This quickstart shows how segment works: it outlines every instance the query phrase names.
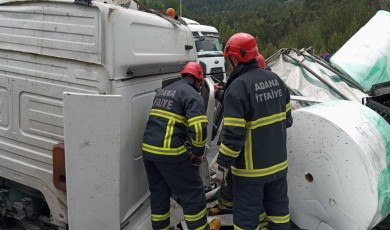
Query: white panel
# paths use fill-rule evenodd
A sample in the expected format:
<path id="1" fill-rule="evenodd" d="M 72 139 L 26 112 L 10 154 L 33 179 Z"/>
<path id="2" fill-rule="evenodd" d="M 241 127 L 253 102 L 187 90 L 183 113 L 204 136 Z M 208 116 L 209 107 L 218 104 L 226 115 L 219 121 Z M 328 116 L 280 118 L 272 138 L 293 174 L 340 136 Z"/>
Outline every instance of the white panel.
<path id="1" fill-rule="evenodd" d="M 133 79 L 131 85 L 115 89 L 115 93 L 122 95 L 122 103 L 123 107 L 122 114 L 122 120 L 121 125 L 122 131 L 121 135 L 123 140 L 121 144 L 122 153 L 121 156 L 121 194 L 121 220 L 126 220 L 136 212 L 139 207 L 149 196 L 148 183 L 142 157 L 142 148 L 143 136 L 149 112 L 151 108 L 153 99 L 156 92 L 155 89 L 161 87 L 161 79 L 145 81 L 145 79 Z"/>
<path id="2" fill-rule="evenodd" d="M 61 99 L 52 98 L 42 95 L 33 94 L 29 93 L 22 93 L 20 96 L 20 120 L 21 122 L 20 127 L 23 132 L 43 136 L 54 139 L 59 140 L 63 140 L 63 114 L 62 103 Z"/>
<path id="3" fill-rule="evenodd" d="M 99 38 L 100 34 L 99 17 L 99 12 L 97 8 L 81 6 L 71 3 L 51 3 L 36 2 L 32 3 L 26 3 L 22 5 L 9 6 L 0 6 L 0 48 L 21 51 L 28 51 L 32 53 L 43 54 L 51 56 L 70 58 L 92 62 L 100 62 L 100 45 Z"/>
<path id="4" fill-rule="evenodd" d="M 192 34 L 186 26 L 174 24 L 154 14 L 146 14 L 140 11 L 126 10 L 117 10 L 112 13 L 109 23 L 112 25 L 113 30 L 112 34 L 114 39 L 113 44 L 115 44 L 114 50 L 115 58 L 115 77 L 122 77 L 126 76 L 126 72 L 129 67 L 133 68 L 142 66 L 151 67 L 163 66 L 168 63 L 175 64 L 183 64 L 188 61 L 196 61 L 196 49 Z M 185 45 L 194 46 L 189 50 L 185 49 Z"/>
<path id="5" fill-rule="evenodd" d="M 88 95 L 64 93 L 64 111 L 66 162 L 67 190 L 67 194 L 69 221 L 69 230 L 88 230 L 105 229 L 120 230 L 120 201 L 119 197 L 120 193 L 120 174 L 121 130 L 121 96 Z"/>

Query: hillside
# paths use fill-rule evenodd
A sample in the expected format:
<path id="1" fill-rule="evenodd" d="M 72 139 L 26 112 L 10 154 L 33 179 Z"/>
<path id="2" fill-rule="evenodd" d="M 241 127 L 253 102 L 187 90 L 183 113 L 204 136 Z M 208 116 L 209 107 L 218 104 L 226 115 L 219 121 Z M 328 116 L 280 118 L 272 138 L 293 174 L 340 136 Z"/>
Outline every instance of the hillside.
<path id="1" fill-rule="evenodd" d="M 255 0 L 182 0 L 182 15 L 186 17 L 191 18 L 203 24 L 215 26 L 220 32 L 222 39 L 226 41 L 231 35 L 237 32 L 247 32 L 255 36 L 259 43 L 261 52 L 267 57 L 283 47 L 289 47 L 300 48 L 313 46 L 317 53 L 328 52 L 332 53 L 336 51 L 355 33 L 380 9 L 390 10 L 390 0 L 355 0 L 351 1 L 345 0 Z M 163 10 L 169 7 L 174 7 L 179 14 L 179 1 L 175 0 L 144 0 L 143 2 L 151 8 Z"/>

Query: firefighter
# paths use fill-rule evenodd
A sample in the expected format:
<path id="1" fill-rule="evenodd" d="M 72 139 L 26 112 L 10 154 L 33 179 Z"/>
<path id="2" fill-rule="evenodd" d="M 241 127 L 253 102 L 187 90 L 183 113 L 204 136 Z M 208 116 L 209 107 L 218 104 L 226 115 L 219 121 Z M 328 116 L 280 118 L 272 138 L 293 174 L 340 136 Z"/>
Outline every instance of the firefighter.
<path id="1" fill-rule="evenodd" d="M 231 177 L 231 171 L 232 170 L 228 169 L 228 173 L 226 179 L 226 186 L 221 186 L 220 196 L 219 196 L 217 205 L 209 209 L 208 213 L 210 216 L 226 214 L 231 214 L 233 211 L 233 191 Z M 223 103 L 224 88 L 228 88 L 223 85 L 224 84 L 217 83 L 214 86 L 216 98 L 220 103 Z M 262 54 L 258 53 L 256 57 L 258 64 L 261 69 L 265 69 L 265 59 Z M 264 227 L 267 224 L 264 217 L 260 219 L 260 221 Z M 234 78 L 228 78 L 228 82 L 225 86 L 229 86 L 231 82 Z M 222 115 L 218 114 L 216 117 L 222 118 Z M 219 127 L 220 122 L 216 121 L 218 125 Z M 223 109 L 218 112 L 223 113 Z M 215 118 L 218 119 L 220 118 Z"/>
<path id="2" fill-rule="evenodd" d="M 264 56 L 260 53 L 258 53 L 256 57 L 256 59 L 260 68 L 263 69 L 265 69 L 265 60 Z"/>
<path id="3" fill-rule="evenodd" d="M 149 184 L 149 189 L 151 193 L 151 217 L 153 229 L 170 229 L 170 198 L 173 194 L 178 200 L 183 209 L 185 220 L 189 229 L 209 229 L 206 213 L 206 202 L 204 188 L 196 166 L 194 164 L 198 165 L 204 160 L 203 155 L 206 142 L 207 132 L 207 116 L 206 118 L 203 99 L 198 92 L 202 86 L 203 78 L 203 71 L 200 65 L 194 62 L 188 62 L 181 72 L 181 79 L 157 92 L 150 112 L 149 117 L 145 130 L 142 148 L 143 152 L 143 158 Z M 188 139 L 190 151 L 187 150 L 185 143 Z"/>
<path id="4" fill-rule="evenodd" d="M 273 230 L 279 230 L 290 229 L 290 216 L 288 207 L 287 184 L 287 171 L 286 128 L 292 126 L 292 121 L 290 105 L 290 95 L 283 81 L 273 72 L 261 69 L 256 59 L 258 52 L 257 44 L 254 37 L 246 33 L 237 33 L 228 40 L 224 50 L 224 55 L 234 69 L 229 79 L 231 83 L 225 90 L 223 102 L 224 110 L 224 134 L 217 161 L 218 167 L 216 174 L 216 178 L 222 185 L 226 185 L 228 169 L 231 168 L 233 188 L 233 220 L 235 229 L 259 229 L 259 220 L 266 216 L 268 221 L 268 229 Z"/>

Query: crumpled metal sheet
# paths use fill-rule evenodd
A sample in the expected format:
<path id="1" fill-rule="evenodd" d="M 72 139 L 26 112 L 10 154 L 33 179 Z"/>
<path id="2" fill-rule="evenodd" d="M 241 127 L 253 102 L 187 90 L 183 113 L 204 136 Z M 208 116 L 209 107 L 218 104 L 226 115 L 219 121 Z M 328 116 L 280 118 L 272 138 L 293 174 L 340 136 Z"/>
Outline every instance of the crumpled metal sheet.
<path id="1" fill-rule="evenodd" d="M 354 87 L 347 81 L 346 77 L 333 68 L 326 62 L 320 58 L 309 53 L 304 50 L 299 51 L 292 49 L 282 49 L 266 60 L 267 67 L 270 67 L 272 71 L 278 74 L 290 90 L 292 95 L 297 95 L 324 101 L 344 99 L 359 102 L 361 102 L 362 98 L 368 96 L 356 87 Z"/>

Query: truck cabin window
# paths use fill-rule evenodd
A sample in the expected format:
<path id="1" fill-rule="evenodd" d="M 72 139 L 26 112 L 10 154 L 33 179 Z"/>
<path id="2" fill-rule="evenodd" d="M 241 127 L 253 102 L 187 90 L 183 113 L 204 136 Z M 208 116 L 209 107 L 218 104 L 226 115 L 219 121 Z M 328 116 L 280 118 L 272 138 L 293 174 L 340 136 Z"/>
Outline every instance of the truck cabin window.
<path id="1" fill-rule="evenodd" d="M 216 38 L 205 37 L 205 38 L 201 40 L 197 40 L 195 41 L 196 45 L 197 52 L 208 51 L 222 51 L 219 40 L 220 39 Z"/>

